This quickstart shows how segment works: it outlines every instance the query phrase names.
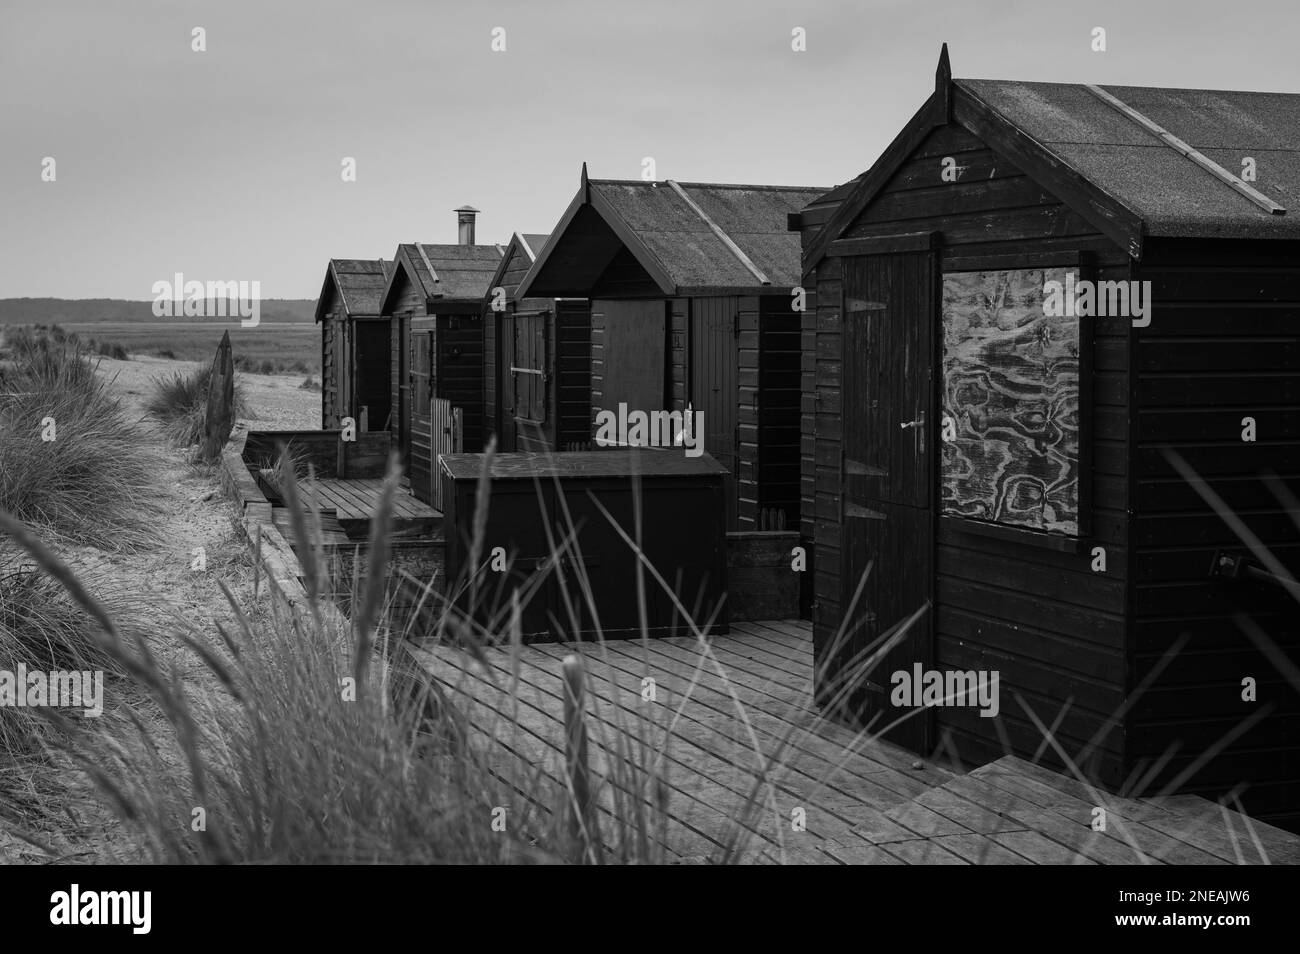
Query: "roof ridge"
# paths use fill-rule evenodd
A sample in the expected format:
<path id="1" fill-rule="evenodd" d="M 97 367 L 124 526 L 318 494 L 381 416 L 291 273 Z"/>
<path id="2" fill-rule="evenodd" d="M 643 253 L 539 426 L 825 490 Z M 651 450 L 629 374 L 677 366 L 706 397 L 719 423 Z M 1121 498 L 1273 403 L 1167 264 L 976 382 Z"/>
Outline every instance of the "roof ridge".
<path id="1" fill-rule="evenodd" d="M 1160 142 L 1172 149 L 1265 211 L 1275 215 L 1286 214 L 1286 209 L 1263 194 L 1210 158 L 1135 108 L 1095 84 L 1086 84 L 1085 88 L 1101 101 L 1157 137 Z"/>
<path id="2" fill-rule="evenodd" d="M 670 179 L 665 181 L 697 216 L 703 221 L 723 244 L 762 285 L 770 285 L 771 281 L 767 277 L 729 235 L 696 203 L 689 197 L 681 184 Z"/>
<path id="3" fill-rule="evenodd" d="M 607 179 L 589 179 L 590 184 L 595 185 L 609 184 L 614 185 L 632 185 L 646 187 L 659 187 L 670 182 L 675 182 L 684 187 L 717 188 L 757 191 L 783 191 L 823 193 L 835 187 L 795 185 L 777 185 L 753 183 L 709 182 L 671 180 Z"/>
<path id="4" fill-rule="evenodd" d="M 1107 83 L 1113 87 L 1175 93 L 1195 93 L 1238 94 L 1295 97 L 1300 98 L 1300 93 L 1271 90 L 1225 89 L 1202 87 L 1169 87 L 1119 83 Z M 1090 85 L 1100 85 L 1075 82 L 1012 79 L 996 77 L 953 77 L 953 83 L 1002 83 L 1018 85 L 1084 88 Z"/>
<path id="5" fill-rule="evenodd" d="M 424 264 L 428 270 L 432 279 L 435 284 L 439 284 L 440 280 L 423 245 L 416 242 L 416 247 Z"/>
<path id="6" fill-rule="evenodd" d="M 522 246 L 530 261 L 531 262 L 536 260 L 536 254 L 528 242 L 523 232 L 516 232 L 514 237 L 518 238 L 518 244 Z"/>

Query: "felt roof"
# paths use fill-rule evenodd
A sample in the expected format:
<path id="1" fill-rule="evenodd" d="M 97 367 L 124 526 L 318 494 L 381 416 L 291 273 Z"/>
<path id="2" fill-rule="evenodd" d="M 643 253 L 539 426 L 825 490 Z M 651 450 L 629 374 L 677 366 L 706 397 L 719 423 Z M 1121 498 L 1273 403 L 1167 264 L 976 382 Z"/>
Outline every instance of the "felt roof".
<path id="1" fill-rule="evenodd" d="M 399 247 L 399 261 L 407 265 L 412 275 L 429 298 L 481 298 L 486 292 L 490 281 L 502 256 L 502 249 L 495 245 L 456 245 L 404 244 Z M 431 264 L 434 274 L 428 270 Z"/>
<path id="2" fill-rule="evenodd" d="M 349 315 L 373 316 L 380 314 L 380 300 L 393 268 L 393 263 L 386 260 L 331 259 L 327 267 L 327 272 L 317 306 L 315 319 L 318 323 L 323 317 L 322 309 L 332 285 L 342 301 L 345 312 Z"/>
<path id="3" fill-rule="evenodd" d="M 1148 235 L 1181 237 L 1300 238 L 1300 94 L 1108 86 L 1101 88 L 1239 177 L 1246 157 L 1255 159 L 1256 177 L 1251 186 L 1289 211 L 1282 216 L 1263 209 L 1082 85 L 958 79 L 953 84 L 995 111 L 1102 191 L 1140 215 Z"/>
<path id="4" fill-rule="evenodd" d="M 521 286 L 520 295 L 586 295 L 618 247 L 629 250 L 666 296 L 708 290 L 793 286 L 799 282 L 800 237 L 788 231 L 788 217 L 826 190 L 815 187 L 660 182 L 588 179 L 548 242 Z"/>

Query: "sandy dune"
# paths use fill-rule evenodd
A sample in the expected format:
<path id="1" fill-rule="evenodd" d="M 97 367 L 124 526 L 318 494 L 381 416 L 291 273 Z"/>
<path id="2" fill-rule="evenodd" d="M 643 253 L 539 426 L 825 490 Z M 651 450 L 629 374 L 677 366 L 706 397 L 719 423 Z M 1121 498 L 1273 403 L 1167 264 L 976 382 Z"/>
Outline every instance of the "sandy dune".
<path id="1" fill-rule="evenodd" d="M 307 376 L 301 373 L 272 375 L 239 373 L 238 379 L 245 391 L 251 411 L 248 421 L 252 429 L 279 430 L 319 429 L 321 425 L 321 393 L 315 390 L 305 390 L 300 387 Z M 129 400 L 143 413 L 143 406 L 155 378 L 180 370 L 187 370 L 198 366 L 196 362 L 135 355 L 131 360 L 123 361 L 100 357 L 99 371 Z"/>

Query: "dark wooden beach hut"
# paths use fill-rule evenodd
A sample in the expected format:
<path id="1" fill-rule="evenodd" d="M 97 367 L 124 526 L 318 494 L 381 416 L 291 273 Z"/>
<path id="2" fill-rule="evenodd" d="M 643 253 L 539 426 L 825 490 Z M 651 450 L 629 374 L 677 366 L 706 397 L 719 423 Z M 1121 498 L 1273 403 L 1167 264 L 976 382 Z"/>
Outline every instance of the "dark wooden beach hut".
<path id="1" fill-rule="evenodd" d="M 799 280 L 799 239 L 787 230 L 787 218 L 825 191 L 817 188 L 589 179 L 584 165 L 579 190 L 518 290 L 520 298 L 571 296 L 591 299 L 591 414 L 603 411 L 693 411 L 703 413 L 704 450 L 727 470 L 726 525 L 729 530 L 756 530 L 767 525 L 764 512 L 792 529 L 799 516 L 799 324 L 792 293 Z"/>
<path id="2" fill-rule="evenodd" d="M 816 539 L 815 639 L 821 701 L 829 704 L 839 681 L 853 686 L 847 711 L 882 728 L 907 715 L 888 735 L 920 752 L 944 748 L 977 763 L 1007 750 L 1059 763 L 1066 755 L 1103 784 L 1239 793 L 1252 813 L 1293 828 L 1300 819 L 1300 719 L 1295 668 L 1300 649 L 1295 596 L 1275 580 L 1300 568 L 1300 133 L 1300 95 L 951 79 L 945 47 L 932 94 L 868 172 L 801 214 L 804 281 L 816 296 L 804 321 L 804 530 Z M 998 673 L 1000 714 L 944 703 L 913 712 L 892 693 L 915 670 Z M 849 659 L 919 611 L 908 629 L 894 632 L 875 667 L 863 674 Z M 834 653 L 842 628 L 853 635 Z"/>
<path id="3" fill-rule="evenodd" d="M 474 208 L 458 208 L 460 242 L 456 244 L 402 244 L 396 251 L 393 270 L 381 297 L 380 313 L 391 321 L 393 374 L 391 388 L 400 452 L 414 495 L 437 506 L 433 466 L 435 437 L 443 437 L 449 422 L 440 418 L 435 429 L 436 401 L 447 401 L 460 423 L 462 444 L 440 448 L 441 452 L 482 450 L 485 432 L 483 343 L 483 301 L 504 252 L 500 246 L 474 244 Z"/>
<path id="4" fill-rule="evenodd" d="M 384 260 L 330 259 L 314 318 L 321 327 L 322 428 L 338 428 L 343 418 L 352 417 L 360 430 L 388 430 L 390 425 L 391 349 L 388 320 L 380 316 L 380 299 L 392 270 L 392 263 Z"/>
<path id="5" fill-rule="evenodd" d="M 484 409 L 488 430 L 496 434 L 500 452 L 539 452 L 571 449 L 591 441 L 591 380 L 590 303 L 584 298 L 517 298 L 518 287 L 548 239 L 549 235 L 514 233 L 488 287 L 484 313 Z"/>

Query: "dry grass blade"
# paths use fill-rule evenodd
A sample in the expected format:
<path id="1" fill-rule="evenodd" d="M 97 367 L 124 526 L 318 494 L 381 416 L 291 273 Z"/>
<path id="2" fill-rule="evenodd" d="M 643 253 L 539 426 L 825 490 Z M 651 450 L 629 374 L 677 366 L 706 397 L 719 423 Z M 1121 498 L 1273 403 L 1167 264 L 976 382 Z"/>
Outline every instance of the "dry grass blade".
<path id="1" fill-rule="evenodd" d="M 393 455 L 390 459 L 379 502 L 371 521 L 369 543 L 370 564 L 362 586 L 360 603 L 354 607 L 354 623 L 355 648 L 354 676 L 359 693 L 366 685 L 375 628 L 385 604 L 386 582 L 389 576 L 390 533 L 400 477 L 400 466 L 397 456 Z"/>

